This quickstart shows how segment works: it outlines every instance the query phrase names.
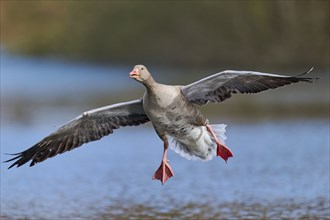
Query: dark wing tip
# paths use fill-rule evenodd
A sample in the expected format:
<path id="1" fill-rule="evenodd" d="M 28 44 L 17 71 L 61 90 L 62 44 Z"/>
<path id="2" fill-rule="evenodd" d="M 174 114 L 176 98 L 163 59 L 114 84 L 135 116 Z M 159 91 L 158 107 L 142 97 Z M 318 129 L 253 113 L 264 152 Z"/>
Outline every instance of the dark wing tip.
<path id="1" fill-rule="evenodd" d="M 316 82 L 320 79 L 316 77 L 314 78 L 306 78 L 306 81 L 310 83 Z"/>
<path id="2" fill-rule="evenodd" d="M 19 155 L 3 162 L 4 163 L 10 162 L 16 160 L 16 161 L 7 168 L 9 169 L 15 166 L 19 167 L 20 166 L 24 164 L 26 162 L 22 163 L 23 159 L 23 154 L 19 154 Z"/>
<path id="3" fill-rule="evenodd" d="M 311 67 L 309 70 L 303 73 L 296 76 L 299 80 L 300 78 L 300 81 L 308 82 L 311 83 L 316 82 L 320 79 L 317 77 L 300 77 L 306 75 L 314 70 L 314 67 Z"/>
<path id="4" fill-rule="evenodd" d="M 6 154 L 9 155 L 15 156 L 14 157 L 8 160 L 4 161 L 4 163 L 10 162 L 16 160 L 13 164 L 12 164 L 7 168 L 9 169 L 15 166 L 19 167 L 21 166 L 30 160 L 33 159 L 36 154 L 38 150 L 38 146 L 34 146 L 22 152 L 13 154 Z"/>
<path id="5" fill-rule="evenodd" d="M 13 164 L 8 167 L 8 169 L 12 168 L 13 166 L 18 165 L 19 157 L 20 159 L 21 155 L 20 155 L 17 156 L 3 162 L 4 163 L 10 162 L 14 160 L 18 159 L 18 160 L 13 163 Z M 9 155 L 18 155 L 16 154 L 6 154 Z"/>

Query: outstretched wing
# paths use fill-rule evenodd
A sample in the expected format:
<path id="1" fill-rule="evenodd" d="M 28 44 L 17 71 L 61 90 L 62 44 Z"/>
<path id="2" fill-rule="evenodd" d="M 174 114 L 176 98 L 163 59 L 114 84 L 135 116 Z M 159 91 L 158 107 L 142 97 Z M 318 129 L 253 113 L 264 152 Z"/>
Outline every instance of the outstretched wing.
<path id="1" fill-rule="evenodd" d="M 317 78 L 313 78 L 301 77 L 304 75 L 312 71 L 313 69 L 312 67 L 310 70 L 298 76 L 287 76 L 265 73 L 249 71 L 243 71 L 227 70 L 210 76 L 188 85 L 181 87 L 182 94 L 192 103 L 199 105 L 204 105 L 210 102 L 221 102 L 231 97 L 232 94 L 239 93 L 243 94 L 250 93 L 256 93 L 270 89 L 276 88 L 293 83 L 302 82 L 313 82 Z"/>
<path id="2" fill-rule="evenodd" d="M 113 130 L 123 126 L 136 126 L 148 122 L 149 120 L 143 109 L 142 99 L 128 102 L 120 103 L 85 112 L 61 127 L 56 132 L 52 133 L 30 148 L 22 152 L 12 155 L 16 155 L 15 157 L 4 162 L 16 161 L 8 168 L 10 168 L 16 165 L 18 167 L 31 160 L 30 166 L 32 166 L 54 156 L 78 147 L 85 143 L 98 140 L 107 135 L 113 133 Z"/>

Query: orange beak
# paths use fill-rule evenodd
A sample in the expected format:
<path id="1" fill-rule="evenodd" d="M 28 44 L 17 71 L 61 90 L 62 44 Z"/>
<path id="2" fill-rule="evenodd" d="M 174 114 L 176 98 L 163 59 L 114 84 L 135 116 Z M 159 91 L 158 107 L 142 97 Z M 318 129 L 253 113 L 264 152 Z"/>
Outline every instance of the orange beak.
<path id="1" fill-rule="evenodd" d="M 132 78 L 136 79 L 140 77 L 140 73 L 139 73 L 138 69 L 134 69 L 130 72 L 129 77 Z"/>

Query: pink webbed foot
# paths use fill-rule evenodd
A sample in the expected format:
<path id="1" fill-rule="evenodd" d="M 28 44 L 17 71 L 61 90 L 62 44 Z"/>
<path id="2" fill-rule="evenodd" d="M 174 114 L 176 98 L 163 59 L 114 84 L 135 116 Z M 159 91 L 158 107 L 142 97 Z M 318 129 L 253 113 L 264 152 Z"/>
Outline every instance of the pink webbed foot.
<path id="1" fill-rule="evenodd" d="M 173 171 L 168 162 L 162 161 L 161 165 L 160 166 L 155 173 L 152 178 L 153 180 L 157 179 L 161 181 L 162 185 L 163 184 L 170 178 L 174 175 Z"/>
<path id="2" fill-rule="evenodd" d="M 229 148 L 228 147 L 224 145 L 219 142 L 217 142 L 217 156 L 221 157 L 222 158 L 227 162 L 228 158 L 233 157 L 233 155 Z"/>
<path id="3" fill-rule="evenodd" d="M 213 137 L 217 145 L 217 156 L 221 157 L 222 158 L 227 162 L 228 158 L 233 157 L 233 155 L 229 148 L 225 145 L 220 142 L 213 131 L 210 125 L 206 125 L 207 130 L 208 130 Z"/>

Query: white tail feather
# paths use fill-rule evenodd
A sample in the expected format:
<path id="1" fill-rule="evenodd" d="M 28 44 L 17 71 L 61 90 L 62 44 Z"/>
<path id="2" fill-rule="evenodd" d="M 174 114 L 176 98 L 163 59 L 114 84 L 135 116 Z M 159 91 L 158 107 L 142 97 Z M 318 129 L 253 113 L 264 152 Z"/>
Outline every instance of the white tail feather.
<path id="1" fill-rule="evenodd" d="M 191 133 L 187 135 L 180 138 L 176 138 L 172 137 L 171 138 L 170 148 L 181 156 L 189 160 L 194 160 L 207 161 L 212 159 L 216 154 L 217 146 L 212 136 L 207 130 L 205 126 L 201 127 L 197 127 L 191 131 Z M 215 125 L 211 125 L 212 129 L 219 140 L 224 143 L 226 139 L 225 132 L 226 124 L 216 124 Z M 202 135 L 199 134 L 202 130 Z M 196 137 L 200 137 L 197 140 Z"/>
<path id="2" fill-rule="evenodd" d="M 225 143 L 225 140 L 228 138 L 225 136 L 226 128 L 227 125 L 223 124 L 214 124 L 216 125 L 211 125 L 211 127 L 213 130 L 217 138 L 223 143 Z"/>

